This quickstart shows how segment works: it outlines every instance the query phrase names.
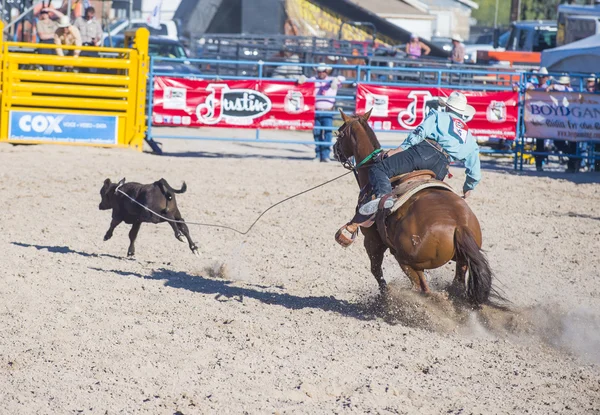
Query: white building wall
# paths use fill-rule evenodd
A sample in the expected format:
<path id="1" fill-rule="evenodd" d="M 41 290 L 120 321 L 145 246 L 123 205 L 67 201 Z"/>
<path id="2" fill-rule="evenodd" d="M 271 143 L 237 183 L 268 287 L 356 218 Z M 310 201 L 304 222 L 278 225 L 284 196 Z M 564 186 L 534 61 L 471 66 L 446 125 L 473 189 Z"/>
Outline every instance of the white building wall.
<path id="1" fill-rule="evenodd" d="M 434 33 L 433 31 L 434 27 L 434 20 L 428 19 L 406 18 L 386 18 L 388 21 L 405 30 L 415 34 L 422 38 L 426 40 L 430 40 Z"/>

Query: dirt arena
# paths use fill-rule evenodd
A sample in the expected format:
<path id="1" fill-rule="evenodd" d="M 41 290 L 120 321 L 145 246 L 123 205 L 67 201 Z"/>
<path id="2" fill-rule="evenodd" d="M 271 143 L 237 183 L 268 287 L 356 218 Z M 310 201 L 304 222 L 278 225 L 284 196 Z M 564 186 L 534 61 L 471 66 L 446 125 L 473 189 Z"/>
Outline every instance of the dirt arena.
<path id="1" fill-rule="evenodd" d="M 412 294 L 406 277 L 388 256 L 384 272 L 394 291 L 388 305 L 382 306 L 361 239 L 346 250 L 333 240 L 334 232 L 352 216 L 358 188 L 351 175 L 269 211 L 247 237 L 215 228 L 189 227 L 201 251 L 200 259 L 174 238 L 170 226 L 142 224 L 134 259 L 126 259 L 129 226 L 119 225 L 110 241 L 102 242 L 110 221 L 110 212 L 98 210 L 100 188 L 104 179 L 152 182 L 164 176 L 175 188 L 185 179 L 189 190 L 176 198 L 186 220 L 219 223 L 244 230 L 270 204 L 344 172 L 341 165 L 312 162 L 312 148 L 298 145 L 276 150 L 269 146 L 190 141 L 164 141 L 165 157 L 125 150 L 45 146 L 0 146 L 0 187 L 3 205 L 0 220 L 0 414 L 112 414 L 121 413 L 186 414 L 233 413 L 521 414 L 600 414 L 600 178 L 599 174 L 513 173 L 505 161 L 487 160 L 483 181 L 469 203 L 482 224 L 485 248 L 497 278 L 496 283 L 513 302 L 514 313 L 485 308 L 478 313 L 455 309 L 450 302 Z M 453 277 L 453 264 L 427 273 L 434 289 L 443 290 Z M 450 183 L 459 189 L 465 176 L 462 168 L 453 168 Z"/>

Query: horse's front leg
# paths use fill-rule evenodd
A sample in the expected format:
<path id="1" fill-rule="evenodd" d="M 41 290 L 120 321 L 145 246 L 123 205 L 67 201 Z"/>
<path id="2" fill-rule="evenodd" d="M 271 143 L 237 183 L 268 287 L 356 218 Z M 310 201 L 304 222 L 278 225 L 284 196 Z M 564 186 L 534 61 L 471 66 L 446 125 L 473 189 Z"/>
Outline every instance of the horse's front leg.
<path id="1" fill-rule="evenodd" d="M 371 271 L 377 281 L 382 295 L 385 295 L 387 291 L 387 284 L 384 278 L 383 273 L 382 264 L 385 252 L 387 249 L 375 227 L 368 228 L 363 228 L 363 232 L 365 237 L 364 241 L 364 245 L 369 257 L 371 264 Z"/>

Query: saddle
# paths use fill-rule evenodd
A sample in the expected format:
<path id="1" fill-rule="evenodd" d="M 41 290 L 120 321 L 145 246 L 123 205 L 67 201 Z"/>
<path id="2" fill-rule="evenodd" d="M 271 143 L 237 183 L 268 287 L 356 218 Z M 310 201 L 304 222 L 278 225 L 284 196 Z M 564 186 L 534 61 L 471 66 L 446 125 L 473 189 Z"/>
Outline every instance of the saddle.
<path id="1" fill-rule="evenodd" d="M 378 212 L 375 218 L 375 224 L 382 239 L 388 246 L 392 246 L 387 234 L 386 220 L 389 215 L 395 212 L 414 195 L 420 191 L 429 188 L 438 188 L 448 190 L 456 193 L 452 187 L 442 181 L 435 179 L 435 172 L 428 170 L 419 170 L 397 176 L 392 177 L 390 181 L 392 185 L 392 192 L 381 199 Z M 351 245 L 357 236 L 360 224 L 353 222 L 349 222 L 337 231 L 335 238 L 338 243 L 344 247 Z M 391 197 L 395 198 L 394 205 L 389 209 L 383 209 L 384 202 Z M 363 189 L 359 198 L 359 204 L 360 206 L 363 198 L 369 193 L 369 189 Z M 345 235 L 345 232 L 350 233 L 349 237 Z"/>

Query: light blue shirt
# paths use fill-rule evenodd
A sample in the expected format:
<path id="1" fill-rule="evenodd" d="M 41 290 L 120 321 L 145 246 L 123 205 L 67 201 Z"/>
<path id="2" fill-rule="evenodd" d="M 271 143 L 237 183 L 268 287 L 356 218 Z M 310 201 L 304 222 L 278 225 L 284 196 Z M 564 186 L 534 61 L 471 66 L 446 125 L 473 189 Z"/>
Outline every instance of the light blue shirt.
<path id="1" fill-rule="evenodd" d="M 463 191 L 473 190 L 481 179 L 481 175 L 478 144 L 470 132 L 465 122 L 456 115 L 436 110 L 431 110 L 423 122 L 413 131 L 409 135 L 400 147 L 405 150 L 419 143 L 428 138 L 437 141 L 444 150 L 455 160 L 464 162 L 466 170 L 466 179 L 463 187 Z"/>

